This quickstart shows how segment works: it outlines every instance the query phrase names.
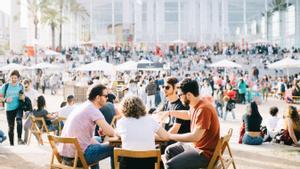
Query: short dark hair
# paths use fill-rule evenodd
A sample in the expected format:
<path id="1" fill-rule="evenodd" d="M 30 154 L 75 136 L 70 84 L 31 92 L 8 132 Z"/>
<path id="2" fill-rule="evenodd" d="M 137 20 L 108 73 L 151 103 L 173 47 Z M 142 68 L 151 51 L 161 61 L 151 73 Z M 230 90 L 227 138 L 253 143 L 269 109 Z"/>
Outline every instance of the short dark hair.
<path id="1" fill-rule="evenodd" d="M 62 108 L 66 106 L 68 104 L 66 103 L 68 102 L 64 101 L 60 104 L 60 108 Z"/>
<path id="2" fill-rule="evenodd" d="M 44 96 L 43 97 L 42 95 L 38 97 L 37 100 L 37 104 L 38 110 L 42 110 L 46 105 L 46 102 Z"/>
<path id="3" fill-rule="evenodd" d="M 67 98 L 67 102 L 69 103 L 73 101 L 74 100 L 74 96 L 73 95 L 69 95 Z"/>
<path id="4" fill-rule="evenodd" d="M 271 116 L 276 116 L 279 110 L 278 109 L 275 105 L 274 107 L 272 107 L 270 108 L 270 112 Z"/>
<path id="5" fill-rule="evenodd" d="M 179 82 L 177 78 L 175 77 L 169 77 L 168 79 L 167 77 L 166 83 L 172 85 L 173 89 L 178 82 Z"/>
<path id="6" fill-rule="evenodd" d="M 180 84 L 180 88 L 184 95 L 185 94 L 189 92 L 191 93 L 196 97 L 200 96 L 199 95 L 199 86 L 196 80 L 193 80 L 189 78 L 187 78 L 183 80 Z"/>
<path id="7" fill-rule="evenodd" d="M 15 75 L 16 76 L 19 78 L 20 76 L 20 74 L 18 70 L 13 70 L 12 72 L 11 70 L 10 77 Z"/>
<path id="8" fill-rule="evenodd" d="M 24 79 L 26 80 L 23 80 L 23 84 L 30 84 L 30 81 L 28 79 Z"/>
<path id="9" fill-rule="evenodd" d="M 88 93 L 88 100 L 92 101 L 96 99 L 95 98 L 99 95 L 102 95 L 103 94 L 103 90 L 107 89 L 105 88 L 107 87 L 102 84 L 95 84 L 97 85 L 93 85 L 89 88 Z"/>

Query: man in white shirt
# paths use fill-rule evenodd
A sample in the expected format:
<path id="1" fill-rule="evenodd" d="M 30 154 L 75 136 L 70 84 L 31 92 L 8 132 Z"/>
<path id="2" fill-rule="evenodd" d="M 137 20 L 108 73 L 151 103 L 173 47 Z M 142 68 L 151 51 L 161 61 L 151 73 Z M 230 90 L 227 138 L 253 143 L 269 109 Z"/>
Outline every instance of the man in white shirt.
<path id="1" fill-rule="evenodd" d="M 73 95 L 69 95 L 67 98 L 67 105 L 63 107 L 58 111 L 58 115 L 59 117 L 63 117 L 67 118 L 73 110 L 74 109 L 76 105 L 75 104 L 74 97 Z"/>
<path id="2" fill-rule="evenodd" d="M 37 98 L 39 95 L 38 91 L 34 89 L 33 88 L 30 80 L 26 79 L 23 82 L 24 88 L 24 92 L 25 96 L 27 96 L 30 100 L 32 104 L 32 108 L 36 108 L 37 102 Z"/>

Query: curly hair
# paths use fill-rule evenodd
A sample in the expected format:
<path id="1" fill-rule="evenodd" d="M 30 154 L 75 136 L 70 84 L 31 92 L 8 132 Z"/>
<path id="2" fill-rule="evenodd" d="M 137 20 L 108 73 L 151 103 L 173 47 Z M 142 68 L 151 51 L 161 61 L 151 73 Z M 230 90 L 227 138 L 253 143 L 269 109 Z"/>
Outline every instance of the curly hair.
<path id="1" fill-rule="evenodd" d="M 136 97 L 137 96 L 134 96 L 130 97 L 124 98 L 122 105 L 122 107 L 123 113 L 125 117 L 132 117 L 138 119 L 141 117 L 146 115 L 146 110 L 145 106 L 140 98 Z"/>

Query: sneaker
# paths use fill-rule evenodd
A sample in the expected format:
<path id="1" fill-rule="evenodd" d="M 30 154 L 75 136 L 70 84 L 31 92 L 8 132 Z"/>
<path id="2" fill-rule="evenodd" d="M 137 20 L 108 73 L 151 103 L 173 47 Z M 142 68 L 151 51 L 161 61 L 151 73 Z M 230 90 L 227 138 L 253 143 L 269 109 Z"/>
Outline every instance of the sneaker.
<path id="1" fill-rule="evenodd" d="M 21 139 L 19 139 L 18 142 L 19 145 L 24 145 L 25 144 L 23 140 Z"/>

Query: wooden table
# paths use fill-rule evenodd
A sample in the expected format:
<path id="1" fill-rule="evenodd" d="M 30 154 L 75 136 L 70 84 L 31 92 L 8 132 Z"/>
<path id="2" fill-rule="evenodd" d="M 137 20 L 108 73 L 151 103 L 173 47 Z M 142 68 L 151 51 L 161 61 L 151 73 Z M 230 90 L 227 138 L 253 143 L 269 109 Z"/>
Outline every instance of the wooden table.
<path id="1" fill-rule="evenodd" d="M 119 137 L 108 137 L 108 139 L 107 139 L 110 145 L 115 147 L 119 147 L 122 143 L 121 138 Z M 160 145 L 166 142 L 168 142 L 168 140 L 156 139 L 155 141 L 155 145 L 156 144 Z"/>

